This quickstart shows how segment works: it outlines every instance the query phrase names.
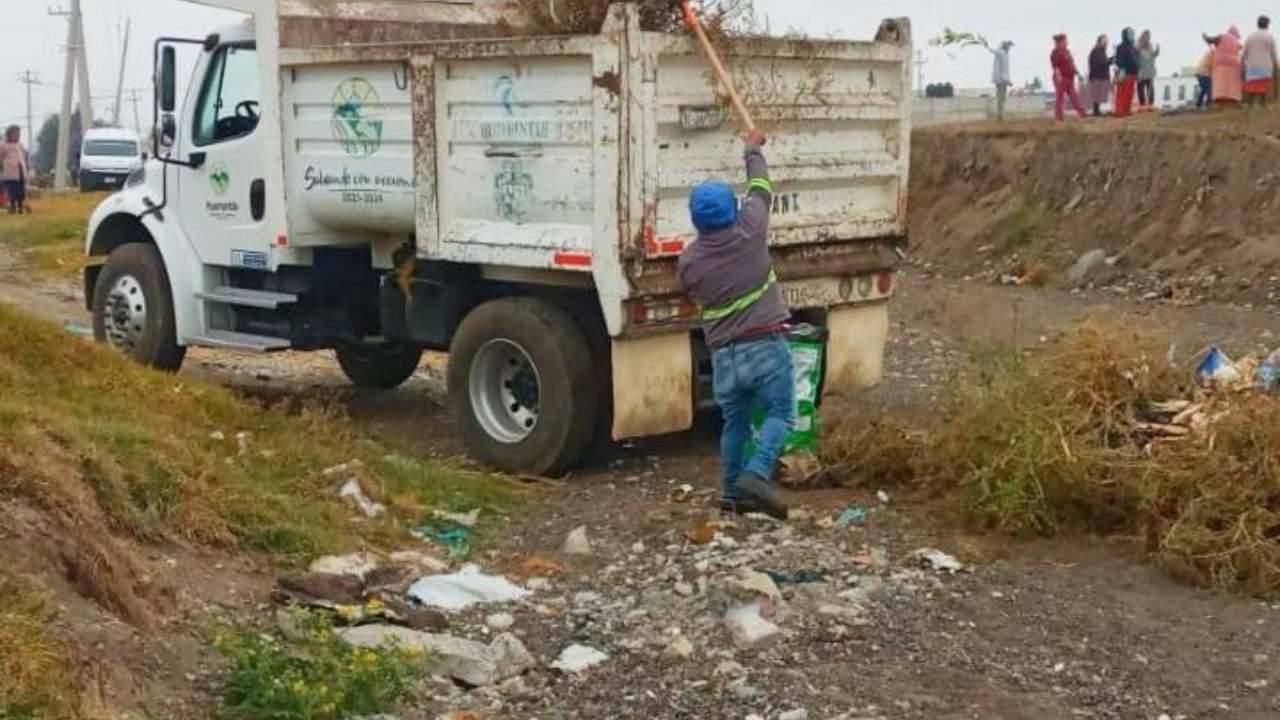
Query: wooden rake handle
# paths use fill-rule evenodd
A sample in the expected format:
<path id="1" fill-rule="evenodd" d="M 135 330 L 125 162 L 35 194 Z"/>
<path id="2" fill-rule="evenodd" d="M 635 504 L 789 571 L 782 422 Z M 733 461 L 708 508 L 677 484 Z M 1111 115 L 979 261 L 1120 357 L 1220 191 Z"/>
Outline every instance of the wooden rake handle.
<path id="1" fill-rule="evenodd" d="M 690 0 L 680 0 L 684 22 L 697 38 L 716 76 L 729 96 L 734 109 L 743 123 L 747 132 L 752 134 L 759 133 L 756 124 L 750 112 L 745 105 L 719 55 L 711 42 L 703 25 L 693 8 Z"/>

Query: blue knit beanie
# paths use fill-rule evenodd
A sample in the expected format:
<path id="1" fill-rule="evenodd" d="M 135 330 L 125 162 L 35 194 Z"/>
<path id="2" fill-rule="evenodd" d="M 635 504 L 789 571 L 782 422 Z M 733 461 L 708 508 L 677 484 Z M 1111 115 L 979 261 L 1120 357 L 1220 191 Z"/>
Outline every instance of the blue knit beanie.
<path id="1" fill-rule="evenodd" d="M 731 225 L 736 221 L 738 210 L 737 199 L 731 186 L 726 183 L 718 181 L 709 181 L 698 185 L 693 190 L 690 197 L 690 210 L 694 226 L 701 232 L 711 232 Z"/>

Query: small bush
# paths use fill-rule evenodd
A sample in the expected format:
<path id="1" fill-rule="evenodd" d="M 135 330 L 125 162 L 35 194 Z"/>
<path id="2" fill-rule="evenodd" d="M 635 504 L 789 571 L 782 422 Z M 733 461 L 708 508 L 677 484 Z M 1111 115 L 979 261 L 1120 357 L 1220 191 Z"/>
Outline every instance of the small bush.
<path id="1" fill-rule="evenodd" d="M 916 474 L 915 464 L 924 440 L 923 434 L 896 422 L 865 419 L 842 424 L 825 433 L 819 448 L 819 458 L 822 469 L 821 478 L 832 480 L 835 485 L 845 485 L 854 482 L 875 486 L 893 486 L 912 480 Z"/>
<path id="2" fill-rule="evenodd" d="M 298 637 L 291 641 L 245 629 L 225 629 L 215 637 L 214 646 L 230 664 L 220 684 L 221 716 L 229 720 L 334 720 L 385 713 L 410 696 L 414 683 L 423 674 L 425 659 L 421 653 L 391 647 L 378 650 L 355 648 L 337 638 L 322 617 L 297 610 Z"/>

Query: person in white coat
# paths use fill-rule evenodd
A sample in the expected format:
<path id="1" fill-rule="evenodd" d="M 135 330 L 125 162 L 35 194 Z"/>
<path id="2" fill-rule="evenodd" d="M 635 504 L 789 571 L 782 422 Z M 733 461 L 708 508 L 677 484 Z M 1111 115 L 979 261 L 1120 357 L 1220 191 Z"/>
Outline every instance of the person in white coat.
<path id="1" fill-rule="evenodd" d="M 993 81 L 996 91 L 996 108 L 998 121 L 1003 121 L 1009 89 L 1012 84 L 1010 61 L 1010 52 L 1014 44 L 1013 42 L 1006 40 L 996 48 L 988 48 L 994 57 L 993 64 Z"/>

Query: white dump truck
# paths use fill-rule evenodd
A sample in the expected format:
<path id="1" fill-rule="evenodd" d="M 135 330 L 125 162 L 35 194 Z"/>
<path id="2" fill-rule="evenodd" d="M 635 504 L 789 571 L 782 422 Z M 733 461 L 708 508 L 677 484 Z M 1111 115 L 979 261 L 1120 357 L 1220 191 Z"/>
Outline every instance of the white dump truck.
<path id="1" fill-rule="evenodd" d="M 198 39 L 162 38 L 155 43 L 156 128 L 151 159 L 95 211 L 88 229 L 85 287 L 96 336 L 143 363 L 176 370 L 191 345 L 249 351 L 333 350 L 348 378 L 361 387 L 394 388 L 414 374 L 424 350 L 447 351 L 450 404 L 466 446 L 478 459 L 507 470 L 543 475 L 571 469 L 597 440 L 634 438 L 687 430 L 709 398 L 709 356 L 697 329 L 698 311 L 679 290 L 675 272 L 678 256 L 696 237 L 687 212 L 688 188 L 706 178 L 745 182 L 739 132 L 692 38 L 645 30 L 636 5 L 615 3 L 598 34 L 540 37 L 505 0 L 200 0 L 246 14 L 246 21 Z M 796 318 L 828 328 L 825 395 L 845 395 L 879 382 L 897 259 L 907 234 L 911 33 L 907 20 L 889 20 L 866 42 L 741 38 L 726 47 L 728 64 L 766 132 L 775 190 L 771 240 L 777 270 Z M 196 65 L 181 103 L 175 69 L 184 52 Z"/>

